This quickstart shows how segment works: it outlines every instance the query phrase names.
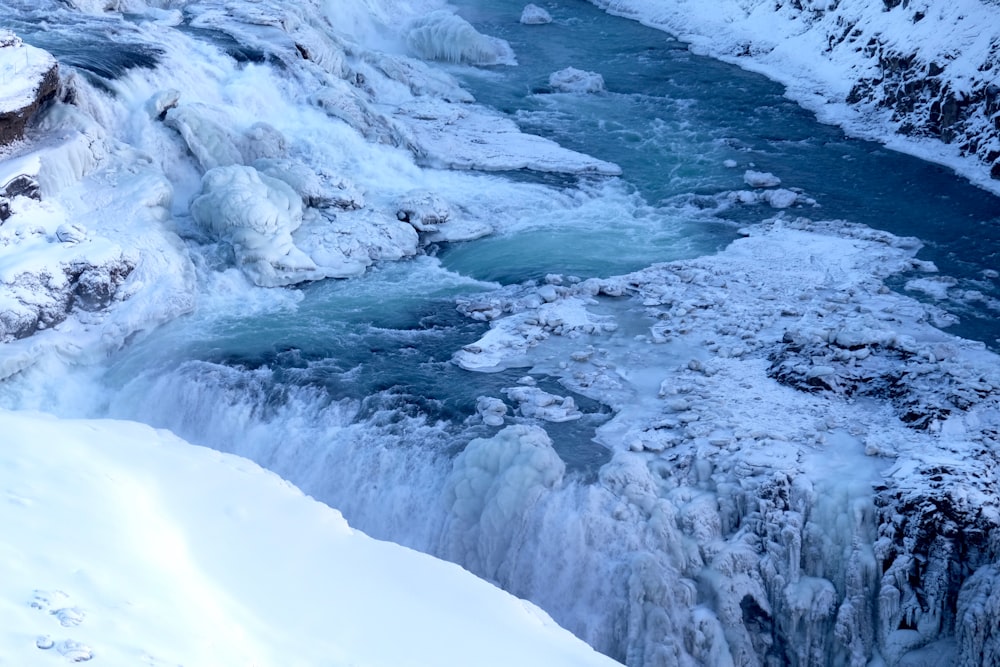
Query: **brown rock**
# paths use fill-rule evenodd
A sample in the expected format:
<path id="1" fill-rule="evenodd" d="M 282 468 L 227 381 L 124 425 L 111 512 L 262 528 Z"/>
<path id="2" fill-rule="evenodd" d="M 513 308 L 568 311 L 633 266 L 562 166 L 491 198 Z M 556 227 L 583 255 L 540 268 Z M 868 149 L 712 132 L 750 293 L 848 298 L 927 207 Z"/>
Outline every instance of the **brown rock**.
<path id="1" fill-rule="evenodd" d="M 58 66 L 54 65 L 45 75 L 36 90 L 33 102 L 19 109 L 0 113 L 0 146 L 6 145 L 23 137 L 25 127 L 35 115 L 42 108 L 55 97 L 58 91 L 59 83 Z"/>

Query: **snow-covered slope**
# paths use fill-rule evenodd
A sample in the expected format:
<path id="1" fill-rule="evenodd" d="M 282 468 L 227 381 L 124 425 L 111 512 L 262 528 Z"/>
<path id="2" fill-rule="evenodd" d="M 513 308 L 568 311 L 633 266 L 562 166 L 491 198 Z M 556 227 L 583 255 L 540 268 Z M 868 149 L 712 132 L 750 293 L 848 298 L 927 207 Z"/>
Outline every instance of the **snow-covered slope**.
<path id="1" fill-rule="evenodd" d="M 852 133 L 886 142 L 891 147 L 947 164 L 974 181 L 996 190 L 999 186 L 989 178 L 1000 179 L 1000 86 L 996 77 L 1000 63 L 1000 7 L 996 3 L 965 0 L 591 0 L 609 11 L 671 32 L 690 42 L 695 50 L 761 72 L 787 85 L 789 96 L 817 112 L 821 120 L 842 125 Z"/>
<path id="2" fill-rule="evenodd" d="M 0 655 L 12 665 L 57 664 L 59 655 L 72 663 L 92 659 L 98 665 L 316 666 L 321 665 L 415 666 L 524 665 L 580 667 L 618 664 L 587 647 L 534 606 L 509 595 L 453 565 L 352 530 L 338 512 L 307 497 L 286 482 L 246 460 L 188 444 L 167 433 L 133 423 L 105 421 L 60 421 L 45 416 L 2 412 L 3 446 L 0 450 L 0 556 Z"/>

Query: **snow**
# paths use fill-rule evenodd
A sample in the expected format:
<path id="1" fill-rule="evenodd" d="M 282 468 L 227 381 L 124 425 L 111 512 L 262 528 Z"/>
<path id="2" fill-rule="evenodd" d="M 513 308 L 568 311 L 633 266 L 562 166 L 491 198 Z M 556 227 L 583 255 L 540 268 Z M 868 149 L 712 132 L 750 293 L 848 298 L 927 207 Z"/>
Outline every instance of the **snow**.
<path id="1" fill-rule="evenodd" d="M 913 57 L 923 84 L 934 78 L 921 72 L 932 64 L 944 68 L 940 88 L 962 100 L 973 92 L 989 89 L 1000 31 L 994 4 L 973 0 L 958 2 L 927 0 L 900 3 L 842 0 L 832 3 L 795 2 L 777 3 L 766 0 L 714 0 L 710 2 L 650 0 L 590 0 L 607 11 L 677 35 L 696 53 L 711 56 L 763 74 L 787 86 L 787 95 L 815 113 L 822 122 L 840 125 L 851 134 L 883 142 L 890 148 L 949 166 L 982 187 L 1000 193 L 998 182 L 990 178 L 991 151 L 1000 151 L 988 104 L 957 128 L 963 135 L 951 144 L 917 134 L 898 134 L 908 120 L 919 128 L 927 126 L 933 96 L 920 89 L 914 113 L 888 110 L 877 103 L 892 93 L 892 72 L 885 72 L 893 57 Z M 888 88 L 856 103 L 848 102 L 854 84 L 867 81 L 877 84 L 884 79 Z M 962 146 L 969 138 L 979 144 L 967 150 Z"/>
<path id="2" fill-rule="evenodd" d="M 15 34 L 5 29 L 0 29 L 0 114 L 16 111 L 29 105 L 34 101 L 36 92 L 46 74 L 56 65 L 55 59 L 47 52 L 22 42 Z"/>
<path id="3" fill-rule="evenodd" d="M 71 662 L 92 659 L 98 664 L 318 665 L 322 664 L 411 665 L 615 665 L 557 626 L 545 613 L 452 565 L 390 543 L 376 541 L 350 528 L 338 512 L 307 497 L 286 482 L 246 460 L 188 444 L 167 433 L 127 422 L 58 420 L 35 414 L 2 412 L 0 422 L 6 438 L 0 456 L 0 523 L 0 566 L 7 575 L 0 584 L 0 653 L 17 664 L 39 664 L 55 651 Z M 524 502 L 514 490 L 529 484 L 527 477 L 509 490 L 497 489 L 491 503 Z"/>

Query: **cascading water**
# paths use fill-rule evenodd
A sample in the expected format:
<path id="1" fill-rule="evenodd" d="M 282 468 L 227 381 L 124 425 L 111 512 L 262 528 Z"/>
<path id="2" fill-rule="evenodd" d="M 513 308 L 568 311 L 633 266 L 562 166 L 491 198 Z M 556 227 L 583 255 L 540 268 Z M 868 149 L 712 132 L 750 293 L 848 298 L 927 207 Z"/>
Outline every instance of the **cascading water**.
<path id="1" fill-rule="evenodd" d="M 110 31 L 135 47 L 128 58 L 103 55 L 76 25 L 79 13 L 52 8 L 44 28 L 32 29 L 36 8 L 18 8 L 8 23 L 84 73 L 78 101 L 120 141 L 146 153 L 174 185 L 173 224 L 186 241 L 199 281 L 195 312 L 137 337 L 99 368 L 65 369 L 50 359 L 6 382 L 6 405 L 141 420 L 205 445 L 250 457 L 343 512 L 353 526 L 448 559 L 538 604 L 594 647 L 631 665 L 859 665 L 878 654 L 897 659 L 920 642 L 873 629 L 880 612 L 877 502 L 872 489 L 890 465 L 871 453 L 884 440 L 909 442 L 905 427 L 882 426 L 888 407 L 853 414 L 852 404 L 825 405 L 813 391 L 836 372 L 830 364 L 788 365 L 808 344 L 773 334 L 774 318 L 818 319 L 795 330 L 806 340 L 827 321 L 891 311 L 900 323 L 928 319 L 918 305 L 893 301 L 853 275 L 903 275 L 897 287 L 920 290 L 907 245 L 838 222 L 845 268 L 805 256 L 786 280 L 752 275 L 763 261 L 778 275 L 806 242 L 744 265 L 708 258 L 774 210 L 746 193 L 745 170 L 776 173 L 790 189 L 795 215 L 846 219 L 928 242 L 924 255 L 950 276 L 951 300 L 938 304 L 967 318 L 950 330 L 995 345 L 996 282 L 983 273 L 994 255 L 997 200 L 930 165 L 848 138 L 794 106 L 767 80 L 694 55 L 667 36 L 575 2 L 551 2 L 552 26 L 519 25 L 520 3 L 459 3 L 468 23 L 441 16 L 415 24 L 411 47 L 424 57 L 440 57 L 478 100 L 516 119 L 521 127 L 623 168 L 618 180 L 568 168 L 564 174 L 482 174 L 437 169 L 413 132 L 387 119 L 379 105 L 410 104 L 420 88 L 436 98 L 461 95 L 451 81 L 401 56 L 380 56 L 357 44 L 376 37 L 365 16 L 402 11 L 391 3 L 350 6 L 343 34 L 325 36 L 317 2 L 228 16 L 214 3 L 163 2 L 154 13 L 93 19 L 95 35 Z M 263 145 L 261 121 L 284 139 L 285 156 L 339 184 L 340 208 L 312 206 L 281 228 L 291 245 L 309 255 L 319 278 L 351 262 L 374 265 L 359 277 L 290 288 L 254 287 L 233 263 L 248 264 L 229 249 L 243 239 L 191 218 L 187 207 L 221 154 L 266 170 L 245 147 Z M 493 235 L 451 244 L 430 221 L 416 233 L 396 218 L 398 202 L 415 192 L 444 196 L 454 219 L 490 226 Z M 526 348 L 483 373 L 468 372 L 491 327 L 517 317 Z M 547 76 L 570 66 L 602 73 L 609 92 L 589 95 L 551 91 Z M 853 363 L 922 356 L 897 337 L 844 343 Z M 474 31 L 508 41 L 518 65 L 502 49 L 480 69 L 461 64 L 465 41 L 479 54 L 495 40 L 476 41 Z M 546 306 L 586 298 L 591 320 L 546 319 Z M 992 231 L 987 243 L 947 233 L 941 218 Z M 756 355 L 755 369 L 782 381 L 766 385 L 724 360 Z M 823 310 L 843 294 L 871 296 L 854 311 Z M 315 89 L 325 85 L 343 95 L 347 80 L 360 91 L 350 106 Z M 435 29 L 464 41 L 435 51 Z M 358 234 L 352 215 L 380 230 L 369 238 Z M 407 42 L 380 35 L 379 47 L 402 50 Z M 180 114 L 162 92 L 180 89 Z M 883 394 L 906 404 L 898 381 Z M 801 230 L 790 215 L 770 225 Z M 265 260 L 289 272 L 287 254 Z M 858 403 L 886 398 L 857 391 Z M 493 425 L 484 404 L 503 411 Z M 691 331 L 713 338 L 694 345 Z"/>

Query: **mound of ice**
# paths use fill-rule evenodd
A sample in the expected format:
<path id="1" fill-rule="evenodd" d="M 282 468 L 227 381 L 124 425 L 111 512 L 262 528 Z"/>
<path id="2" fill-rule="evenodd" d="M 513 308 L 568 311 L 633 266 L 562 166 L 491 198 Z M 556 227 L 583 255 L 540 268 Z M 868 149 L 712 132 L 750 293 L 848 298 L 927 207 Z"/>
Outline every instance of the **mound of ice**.
<path id="1" fill-rule="evenodd" d="M 525 515 L 526 509 L 545 492 L 561 482 L 565 472 L 565 465 L 554 450 L 550 439 L 542 428 L 524 425 L 507 426 L 493 437 L 473 439 L 455 460 L 447 484 L 448 503 L 452 511 L 445 530 L 451 534 L 450 544 L 460 562 L 491 577 L 503 563 L 503 557 L 518 528 L 518 520 Z"/>
<path id="2" fill-rule="evenodd" d="M 799 195 L 794 191 L 782 188 L 768 190 L 762 194 L 762 199 L 768 203 L 772 208 L 783 209 L 793 206 L 799 199 Z"/>
<path id="3" fill-rule="evenodd" d="M 781 184 L 781 179 L 771 173 L 752 170 L 747 170 L 744 174 L 744 182 L 751 187 L 756 188 L 764 188 L 775 187 Z"/>
<path id="4" fill-rule="evenodd" d="M 511 400 L 518 403 L 518 408 L 523 417 L 536 418 L 551 422 L 562 422 L 575 420 L 581 418 L 582 414 L 577 407 L 572 397 L 561 397 L 544 391 L 536 387 L 520 386 L 503 390 Z"/>
<path id="5" fill-rule="evenodd" d="M 593 93 L 605 91 L 605 83 L 603 77 L 598 73 L 576 69 L 577 68 L 569 67 L 549 75 L 549 87 L 558 92 L 583 93 Z"/>
<path id="6" fill-rule="evenodd" d="M 513 50 L 505 40 L 481 34 L 466 20 L 447 10 L 437 10 L 410 23 L 405 30 L 405 37 L 408 47 L 420 57 L 431 60 L 482 66 L 503 65 L 517 65 Z"/>
<path id="7" fill-rule="evenodd" d="M 476 408 L 477 413 L 485 424 L 489 426 L 502 426 L 508 411 L 507 405 L 501 399 L 483 396 L 477 397 Z"/>
<path id="8" fill-rule="evenodd" d="M 520 19 L 520 23 L 527 25 L 540 25 L 547 24 L 552 22 L 552 17 L 545 9 L 534 4 L 527 4 L 523 10 Z"/>
<path id="9" fill-rule="evenodd" d="M 211 169 L 203 177 L 201 194 L 195 198 L 190 207 L 193 218 L 215 237 L 232 245 L 239 265 L 256 284 L 263 286 L 276 286 L 292 284 L 309 278 L 318 267 L 311 259 L 295 246 L 291 234 L 302 222 L 302 201 L 298 193 L 284 181 L 260 173 L 252 167 L 235 165 Z"/>

